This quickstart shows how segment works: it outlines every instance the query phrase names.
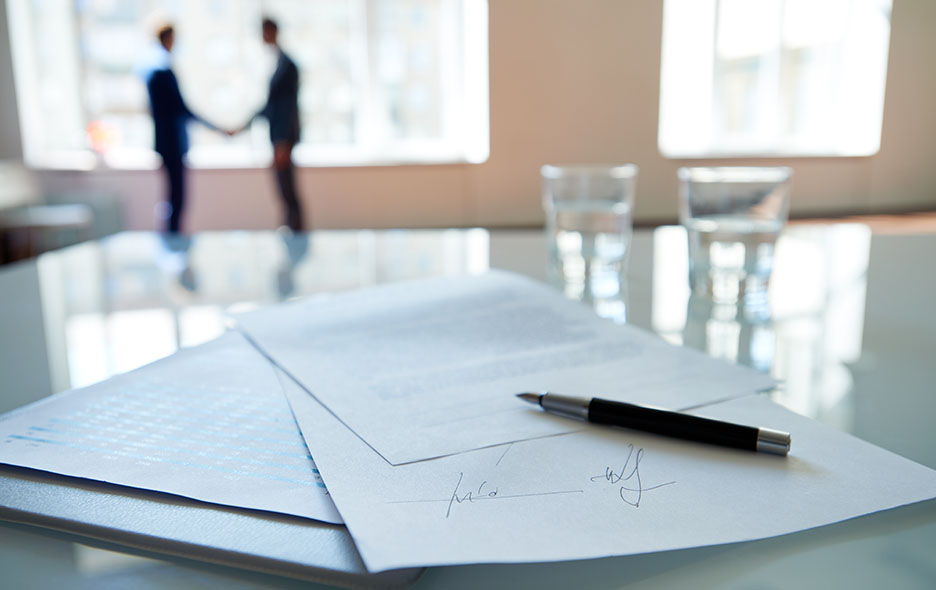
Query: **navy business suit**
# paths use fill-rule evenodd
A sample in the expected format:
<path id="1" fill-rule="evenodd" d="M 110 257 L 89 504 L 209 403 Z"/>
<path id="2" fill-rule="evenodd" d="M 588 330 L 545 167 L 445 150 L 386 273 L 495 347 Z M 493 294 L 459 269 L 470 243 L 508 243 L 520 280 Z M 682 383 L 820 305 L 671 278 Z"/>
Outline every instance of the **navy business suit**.
<path id="1" fill-rule="evenodd" d="M 147 85 L 155 134 L 155 149 L 161 156 L 167 173 L 169 184 L 169 201 L 171 212 L 166 229 L 169 233 L 177 233 L 180 227 L 181 217 L 185 201 L 185 169 L 183 159 L 189 148 L 187 124 L 190 119 L 202 120 L 191 112 L 182 98 L 177 80 L 171 69 L 166 67 L 149 72 L 147 79 Z"/>
<path id="2" fill-rule="evenodd" d="M 300 123 L 298 102 L 299 82 L 299 72 L 295 63 L 280 48 L 276 67 L 270 81 L 267 104 L 256 114 L 267 119 L 269 123 L 270 138 L 274 148 L 278 145 L 288 147 L 290 154 L 294 145 L 299 141 L 300 131 Z M 285 224 L 294 231 L 302 231 L 303 219 L 295 184 L 294 167 L 290 158 L 286 166 L 281 169 L 276 167 L 276 177 L 285 212 Z"/>

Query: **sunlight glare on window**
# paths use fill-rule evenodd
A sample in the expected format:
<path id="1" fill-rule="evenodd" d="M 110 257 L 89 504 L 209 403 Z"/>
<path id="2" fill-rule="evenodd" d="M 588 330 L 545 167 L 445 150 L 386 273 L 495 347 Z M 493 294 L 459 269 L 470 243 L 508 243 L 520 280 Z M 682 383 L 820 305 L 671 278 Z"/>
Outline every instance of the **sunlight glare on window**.
<path id="1" fill-rule="evenodd" d="M 659 136 L 659 148 L 667 158 L 779 156 L 867 156 L 879 150 L 890 27 L 891 0 L 666 0 L 664 9 Z"/>

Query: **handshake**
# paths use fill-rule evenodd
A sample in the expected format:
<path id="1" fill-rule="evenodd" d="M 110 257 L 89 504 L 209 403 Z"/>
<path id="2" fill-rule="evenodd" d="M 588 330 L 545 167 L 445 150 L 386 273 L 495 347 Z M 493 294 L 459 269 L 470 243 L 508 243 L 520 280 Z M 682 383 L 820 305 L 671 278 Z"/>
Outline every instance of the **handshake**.
<path id="1" fill-rule="evenodd" d="M 276 141 L 273 146 L 273 165 L 277 170 L 282 170 L 288 167 L 291 161 L 291 154 L 293 146 L 291 142 L 284 142 Z M 250 126 L 250 121 L 247 124 L 239 128 L 230 128 L 226 129 L 215 126 L 215 130 L 229 137 L 231 137 L 247 130 Z"/>

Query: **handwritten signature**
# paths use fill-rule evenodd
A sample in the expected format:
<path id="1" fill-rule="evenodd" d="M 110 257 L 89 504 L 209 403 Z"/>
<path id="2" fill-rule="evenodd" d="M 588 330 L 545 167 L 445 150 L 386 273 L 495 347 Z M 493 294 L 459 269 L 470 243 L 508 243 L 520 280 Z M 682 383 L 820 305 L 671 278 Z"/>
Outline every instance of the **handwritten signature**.
<path id="1" fill-rule="evenodd" d="M 526 498 L 570 494 L 582 494 L 585 490 L 567 490 L 505 494 L 500 494 L 499 489 L 484 479 L 478 487 L 466 491 L 462 486 L 464 479 L 464 473 L 460 472 L 457 482 L 450 497 L 445 501 L 447 505 L 445 518 L 449 518 L 454 507 L 463 504 L 473 504 L 480 501 Z M 392 503 L 434 502 L 437 500 L 406 500 Z"/>
<path id="2" fill-rule="evenodd" d="M 581 489 L 512 493 L 509 489 L 504 493 L 501 486 L 484 479 L 477 486 L 467 485 L 464 472 L 459 472 L 457 481 L 448 498 L 408 499 L 389 501 L 390 504 L 403 504 L 444 503 L 446 507 L 444 518 L 449 519 L 457 506 L 475 504 L 484 501 L 513 499 L 572 494 L 586 494 L 585 490 Z M 592 483 L 603 482 L 617 487 L 618 495 L 623 502 L 635 508 L 639 507 L 646 492 L 677 483 L 672 481 L 650 486 L 644 484 L 640 469 L 645 455 L 644 449 L 629 445 L 627 457 L 620 469 L 610 466 L 606 467 L 604 473 L 589 478 Z M 506 455 L 506 451 L 498 458 L 498 463 Z"/>
<path id="3" fill-rule="evenodd" d="M 591 477 L 590 482 L 599 482 L 603 480 L 608 483 L 615 486 L 620 484 L 618 492 L 622 501 L 631 506 L 638 508 L 645 492 L 677 483 L 672 481 L 652 486 L 644 486 L 640 473 L 640 464 L 644 457 L 644 448 L 635 449 L 632 443 L 629 447 L 628 454 L 620 470 L 616 470 L 610 466 L 606 467 L 604 474 Z"/>
<path id="4" fill-rule="evenodd" d="M 489 488 L 486 492 L 484 487 L 488 484 L 486 479 L 478 486 L 476 493 L 474 490 L 466 492 L 462 495 L 459 495 L 459 489 L 463 480 L 464 474 L 460 471 L 459 478 L 448 504 L 446 515 L 447 519 L 450 515 L 453 504 L 461 504 L 466 502 L 473 503 L 476 499 L 489 498 L 493 498 L 497 496 L 498 488 Z"/>

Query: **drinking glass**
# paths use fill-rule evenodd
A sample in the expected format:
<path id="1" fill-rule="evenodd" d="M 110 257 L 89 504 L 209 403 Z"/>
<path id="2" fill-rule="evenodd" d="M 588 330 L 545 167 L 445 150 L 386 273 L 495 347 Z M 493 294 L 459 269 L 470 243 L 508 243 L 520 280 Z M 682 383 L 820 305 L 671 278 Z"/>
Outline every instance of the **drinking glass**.
<path id="1" fill-rule="evenodd" d="M 766 306 L 768 285 L 773 265 L 775 244 L 788 216 L 792 169 L 785 167 L 721 167 L 717 168 L 682 168 L 677 172 L 680 183 L 680 220 L 687 230 L 689 249 L 689 277 L 692 293 L 719 302 L 737 302 L 752 306 Z"/>
<path id="2" fill-rule="evenodd" d="M 632 231 L 632 211 L 638 168 L 632 164 L 617 165 L 547 165 L 542 167 L 543 203 L 546 215 L 548 250 L 547 271 L 551 281 L 570 298 L 591 304 L 599 315 L 621 321 L 626 320 L 626 274 Z"/>

